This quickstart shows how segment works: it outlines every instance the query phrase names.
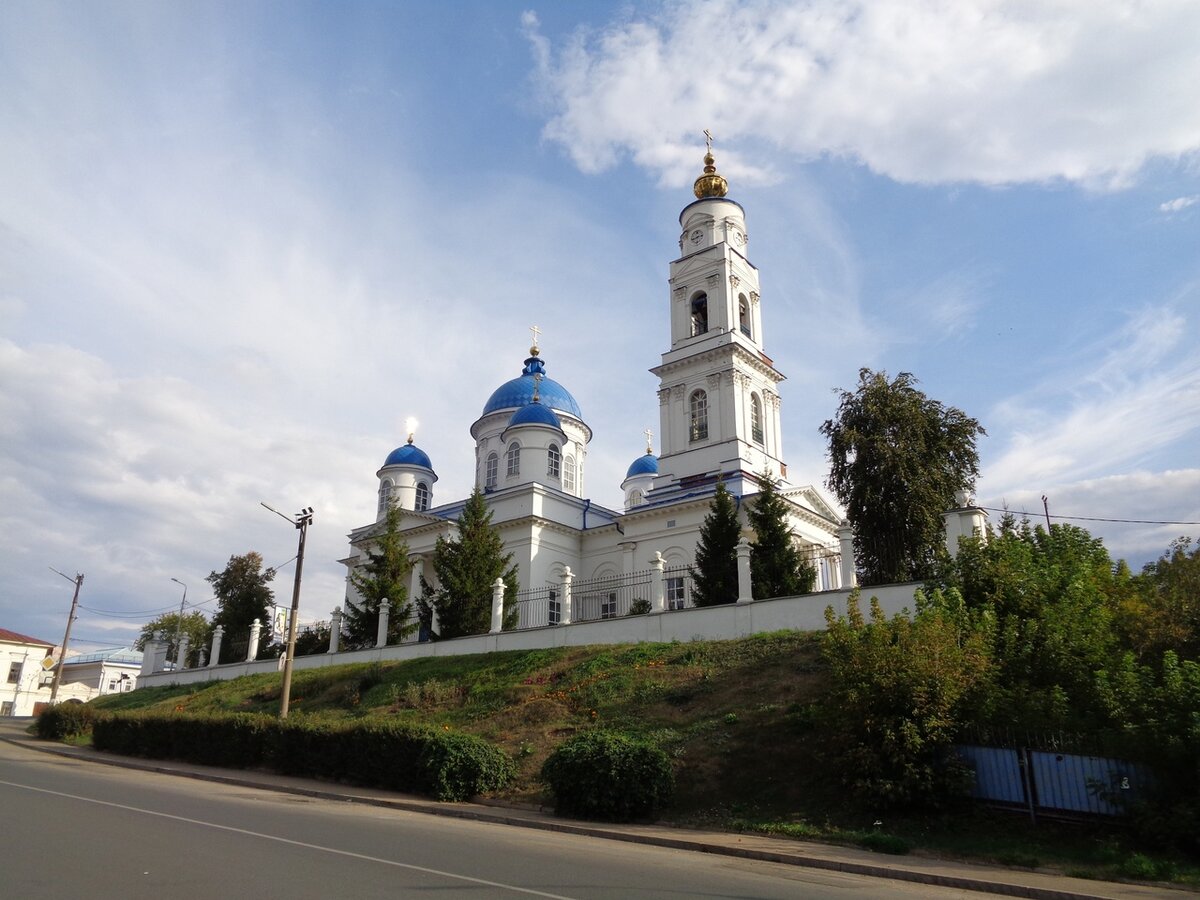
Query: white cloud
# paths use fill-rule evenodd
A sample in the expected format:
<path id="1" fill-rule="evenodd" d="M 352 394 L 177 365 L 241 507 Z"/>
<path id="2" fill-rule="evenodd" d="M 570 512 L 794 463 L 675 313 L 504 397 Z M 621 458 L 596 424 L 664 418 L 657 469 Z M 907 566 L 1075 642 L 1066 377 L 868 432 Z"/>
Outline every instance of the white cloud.
<path id="1" fill-rule="evenodd" d="M 1190 195 L 1176 198 L 1170 201 L 1160 204 L 1159 209 L 1160 211 L 1168 214 L 1178 212 L 1200 202 L 1200 195 Z"/>
<path id="2" fill-rule="evenodd" d="M 743 184 L 778 177 L 764 148 L 775 146 L 801 157 L 848 156 L 895 180 L 920 183 L 965 181 L 998 184 L 1059 179 L 1096 186 L 1124 185 L 1151 158 L 1179 159 L 1200 149 L 1200 108 L 1192 101 L 1200 70 L 1194 35 L 1200 32 L 1200 5 L 1187 0 L 1145 3 L 1037 2 L 902 0 L 820 0 L 802 5 L 778 0 L 714 0 L 700 3 L 670 3 L 656 17 L 619 20 L 601 31 L 580 30 L 556 49 L 538 29 L 536 17 L 524 22 L 552 114 L 543 134 L 565 147 L 584 172 L 605 170 L 625 155 L 672 183 L 692 169 L 700 129 L 710 127 L 720 142 L 719 169 Z"/>

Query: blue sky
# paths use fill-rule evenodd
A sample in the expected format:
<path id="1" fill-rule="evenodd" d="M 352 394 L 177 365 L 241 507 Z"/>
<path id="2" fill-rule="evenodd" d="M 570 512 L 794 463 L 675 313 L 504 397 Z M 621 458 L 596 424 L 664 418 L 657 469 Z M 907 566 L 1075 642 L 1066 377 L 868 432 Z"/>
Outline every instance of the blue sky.
<path id="1" fill-rule="evenodd" d="M 667 263 L 677 254 L 677 218 L 701 165 L 704 127 L 713 130 L 718 166 L 747 212 L 751 259 L 761 269 L 765 346 L 783 373 L 784 450 L 794 482 L 822 486 L 827 468 L 819 428 L 862 367 L 915 373 L 925 391 L 982 421 L 980 502 L 1057 514 L 1184 523 L 1200 521 L 1200 106 L 1200 6 L 1191 1 L 1138 3 L 861 2 L 487 3 L 4 3 L 0 19 L 0 626 L 59 641 L 72 588 L 46 567 L 87 574 L 75 639 L 84 647 L 127 642 L 146 619 L 179 603 L 178 577 L 196 604 L 211 597 L 203 577 L 249 549 L 280 565 L 295 554 L 295 532 L 258 505 L 317 509 L 305 567 L 302 618 L 324 618 L 343 596 L 345 533 L 374 517 L 376 472 L 411 415 L 439 475 L 434 503 L 465 496 L 474 470 L 469 427 L 493 388 L 518 373 L 535 322 L 550 375 L 574 392 L 594 433 L 586 470 L 593 500 L 618 507 L 620 479 L 659 414 L 651 368 L 667 345 Z M 1200 526 L 1084 523 L 1137 568 Z M 276 583 L 282 601 L 290 594 L 290 566 Z"/>

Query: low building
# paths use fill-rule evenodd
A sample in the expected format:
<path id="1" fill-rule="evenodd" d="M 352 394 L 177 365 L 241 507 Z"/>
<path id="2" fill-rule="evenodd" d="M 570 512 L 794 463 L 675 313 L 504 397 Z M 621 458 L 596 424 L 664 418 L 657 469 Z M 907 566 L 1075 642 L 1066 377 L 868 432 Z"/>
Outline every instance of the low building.
<path id="1" fill-rule="evenodd" d="M 142 666 L 143 654 L 129 647 L 108 649 L 70 657 L 64 667 L 63 681 L 73 686 L 82 684 L 89 688 L 95 696 L 134 690 Z"/>

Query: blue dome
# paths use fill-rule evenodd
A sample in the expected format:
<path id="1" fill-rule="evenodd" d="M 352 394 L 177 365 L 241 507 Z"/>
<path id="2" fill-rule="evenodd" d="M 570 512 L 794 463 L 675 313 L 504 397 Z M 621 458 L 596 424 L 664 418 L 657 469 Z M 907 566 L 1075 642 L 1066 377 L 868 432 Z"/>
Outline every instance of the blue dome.
<path id="1" fill-rule="evenodd" d="M 542 425 L 551 427 L 561 431 L 562 425 L 557 415 L 548 407 L 539 402 L 534 402 L 520 408 L 511 418 L 508 427 L 510 428 L 522 425 Z"/>
<path id="2" fill-rule="evenodd" d="M 659 471 L 658 460 L 652 453 L 648 453 L 633 462 L 627 471 L 626 478 L 632 477 L 637 475 L 652 474 L 657 475 Z"/>
<path id="3" fill-rule="evenodd" d="M 408 443 L 392 451 L 385 461 L 384 466 L 401 465 L 411 465 L 423 467 L 432 471 L 432 464 L 427 454 L 412 444 Z"/>
<path id="4" fill-rule="evenodd" d="M 545 367 L 544 362 L 536 356 L 532 356 L 525 361 L 522 375 L 505 383 L 495 390 L 486 403 L 481 416 L 500 410 L 527 406 L 532 403 L 535 389 L 535 375 L 541 375 L 538 391 L 541 404 L 547 407 L 565 412 L 583 421 L 582 412 L 572 395 L 558 383 L 544 375 Z"/>

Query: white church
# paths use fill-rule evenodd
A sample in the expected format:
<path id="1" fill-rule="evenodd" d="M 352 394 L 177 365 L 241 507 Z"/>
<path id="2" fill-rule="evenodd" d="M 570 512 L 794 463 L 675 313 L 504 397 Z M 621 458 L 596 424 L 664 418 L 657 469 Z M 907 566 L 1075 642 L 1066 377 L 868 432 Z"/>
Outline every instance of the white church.
<path id="1" fill-rule="evenodd" d="M 765 351 L 758 269 L 748 260 L 745 209 L 727 196 L 728 183 L 716 170 L 710 146 L 691 201 L 680 213 L 679 257 L 669 264 L 670 345 L 651 372 L 659 378 L 660 452 L 656 457 L 651 446 L 629 466 L 623 483 L 624 509 L 613 511 L 589 500 L 586 481 L 588 446 L 593 433 L 575 396 L 553 378 L 536 342 L 517 375 L 492 391 L 470 429 L 476 450 L 475 484 L 483 491 L 506 550 L 513 554 L 521 587 L 519 628 L 558 624 L 560 585 L 573 582 L 574 621 L 622 616 L 644 595 L 651 564 L 663 566 L 666 609 L 691 606 L 689 568 L 719 479 L 740 504 L 753 503 L 763 471 L 779 480 L 781 494 L 789 503 L 794 540 L 817 567 L 816 591 L 837 588 L 849 577 L 849 530 L 841 527 L 842 514 L 811 485 L 793 485 L 783 458 L 779 386 L 784 378 Z M 407 443 L 389 453 L 378 473 L 377 520 L 350 532 L 350 553 L 343 561 L 351 574 L 362 563 L 391 503 L 405 510 L 401 527 L 413 566 L 409 599 L 419 596 L 421 575 L 432 581 L 430 561 L 438 536 L 453 537 L 466 498 L 438 505 L 433 497 L 437 475 L 430 457 L 414 444 L 411 432 Z M 347 603 L 359 600 L 347 577 Z"/>

